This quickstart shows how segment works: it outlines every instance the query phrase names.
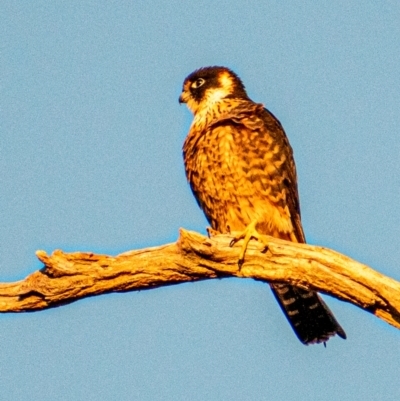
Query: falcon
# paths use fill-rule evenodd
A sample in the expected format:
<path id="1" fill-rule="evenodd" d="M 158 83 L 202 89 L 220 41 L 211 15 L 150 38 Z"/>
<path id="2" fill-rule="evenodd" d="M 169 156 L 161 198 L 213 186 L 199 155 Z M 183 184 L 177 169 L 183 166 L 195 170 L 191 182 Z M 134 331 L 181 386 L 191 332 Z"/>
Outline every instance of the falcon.
<path id="1" fill-rule="evenodd" d="M 239 262 L 242 263 L 249 240 L 253 238 L 267 244 L 267 235 L 299 243 L 306 243 L 301 221 L 296 169 L 292 149 L 282 126 L 275 116 L 261 104 L 253 102 L 248 96 L 241 80 L 234 72 L 225 67 L 214 66 L 201 68 L 193 72 L 185 79 L 179 101 L 186 104 L 194 116 L 190 129 L 183 146 L 183 152 L 186 175 L 193 193 L 211 226 L 212 232 L 237 234 L 231 245 L 243 239 Z M 282 283 L 272 283 L 270 287 L 298 339 L 304 344 L 324 343 L 335 334 L 345 340 L 346 334 L 326 304 L 316 292 Z"/>

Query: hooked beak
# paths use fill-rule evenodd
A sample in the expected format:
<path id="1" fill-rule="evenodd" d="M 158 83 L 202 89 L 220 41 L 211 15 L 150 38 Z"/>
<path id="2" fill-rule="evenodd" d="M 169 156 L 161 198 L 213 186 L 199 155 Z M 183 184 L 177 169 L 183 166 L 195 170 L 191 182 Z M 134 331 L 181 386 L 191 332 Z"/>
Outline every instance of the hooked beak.
<path id="1" fill-rule="evenodd" d="M 179 98 L 179 104 L 186 103 L 186 101 L 184 95 L 186 93 L 182 92 Z"/>

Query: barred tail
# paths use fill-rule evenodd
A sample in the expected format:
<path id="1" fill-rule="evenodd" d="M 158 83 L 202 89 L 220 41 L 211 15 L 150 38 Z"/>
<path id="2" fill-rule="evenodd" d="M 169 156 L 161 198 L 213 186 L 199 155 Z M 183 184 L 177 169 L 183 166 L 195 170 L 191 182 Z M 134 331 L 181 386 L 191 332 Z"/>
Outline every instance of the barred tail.
<path id="1" fill-rule="evenodd" d="M 306 290 L 296 287 L 283 284 L 270 284 L 271 288 L 277 300 L 293 329 L 300 341 L 305 345 L 324 342 L 336 334 L 341 338 L 346 339 L 346 335 L 343 329 L 337 321 L 333 314 L 325 303 L 316 292 Z"/>

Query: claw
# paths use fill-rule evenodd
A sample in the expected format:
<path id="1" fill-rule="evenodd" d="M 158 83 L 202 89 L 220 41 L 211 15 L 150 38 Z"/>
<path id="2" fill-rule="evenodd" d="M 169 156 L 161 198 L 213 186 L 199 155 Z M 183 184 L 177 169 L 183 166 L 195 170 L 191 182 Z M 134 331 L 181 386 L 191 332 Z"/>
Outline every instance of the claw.
<path id="1" fill-rule="evenodd" d="M 262 242 L 264 245 L 265 245 L 261 252 L 264 253 L 266 253 L 268 251 L 269 247 L 268 248 L 268 243 L 265 243 L 263 239 Z"/>
<path id="2" fill-rule="evenodd" d="M 239 241 L 240 241 L 240 240 L 245 238 L 245 234 L 244 236 L 242 232 L 241 234 L 233 238 L 230 243 L 229 246 L 232 247 Z"/>
<path id="3" fill-rule="evenodd" d="M 241 232 L 232 239 L 229 245 L 231 247 L 235 245 L 239 241 L 243 239 L 244 241 L 239 256 L 238 264 L 240 269 L 244 263 L 244 259 L 248 244 L 251 239 L 255 239 L 261 242 L 265 246 L 262 252 L 266 252 L 268 249 L 268 237 L 265 235 L 259 233 L 256 229 L 257 221 L 254 221 L 248 225 L 245 230 Z"/>
<path id="4" fill-rule="evenodd" d="M 218 231 L 213 229 L 214 228 L 208 227 L 206 228 L 209 239 L 210 238 L 217 235 L 218 233 Z"/>
<path id="5" fill-rule="evenodd" d="M 244 259 L 247 248 L 249 242 L 251 238 L 258 239 L 259 235 L 257 231 L 256 232 L 256 227 L 257 221 L 254 221 L 247 226 L 244 231 L 235 236 L 230 243 L 230 247 L 231 247 L 240 240 L 243 239 L 244 241 L 239 256 L 238 264 L 240 269 L 244 262 Z"/>

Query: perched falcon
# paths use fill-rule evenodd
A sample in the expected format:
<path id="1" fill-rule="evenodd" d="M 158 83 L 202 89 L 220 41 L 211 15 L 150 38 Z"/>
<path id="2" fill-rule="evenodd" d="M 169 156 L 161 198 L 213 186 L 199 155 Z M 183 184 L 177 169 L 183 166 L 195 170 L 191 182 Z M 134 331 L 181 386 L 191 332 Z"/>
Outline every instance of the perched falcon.
<path id="1" fill-rule="evenodd" d="M 241 232 L 234 241 L 244 239 L 241 256 L 242 260 L 248 241 L 252 238 L 262 239 L 264 234 L 304 244 L 305 238 L 301 223 L 296 171 L 292 150 L 281 124 L 263 105 L 253 102 L 248 96 L 241 80 L 233 71 L 224 67 L 206 67 L 194 71 L 185 79 L 179 101 L 186 104 L 195 116 L 183 147 L 183 153 L 187 178 L 198 203 L 205 214 L 213 230 L 220 233 Z M 336 334 L 345 340 L 346 334 L 320 296 L 315 292 L 284 284 L 271 284 L 271 289 L 298 338 L 304 344 L 323 343 Z"/>

